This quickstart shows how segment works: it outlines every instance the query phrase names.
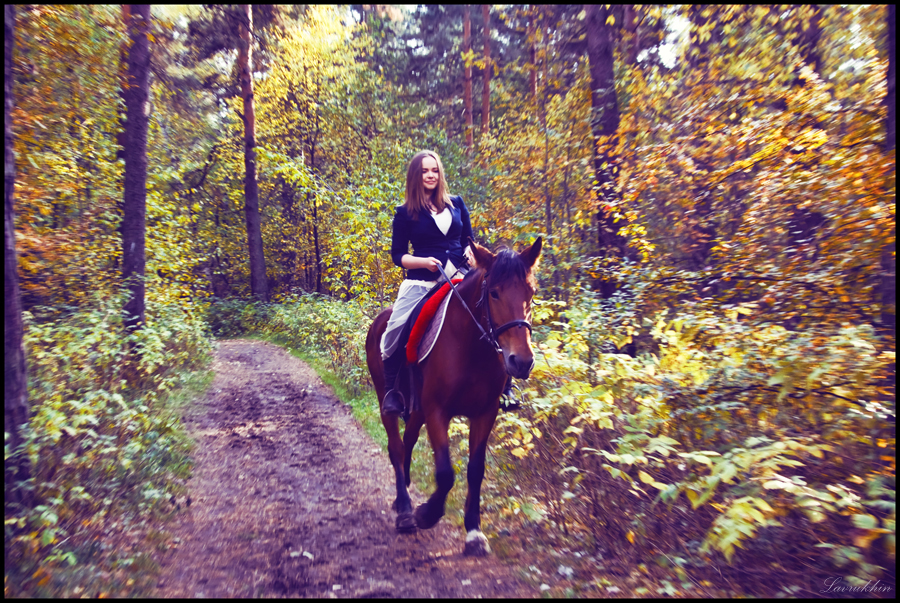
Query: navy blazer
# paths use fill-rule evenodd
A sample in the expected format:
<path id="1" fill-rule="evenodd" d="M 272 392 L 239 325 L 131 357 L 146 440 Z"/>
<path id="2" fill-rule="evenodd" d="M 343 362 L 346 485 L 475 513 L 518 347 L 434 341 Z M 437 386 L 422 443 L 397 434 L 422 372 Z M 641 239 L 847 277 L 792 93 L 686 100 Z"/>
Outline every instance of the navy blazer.
<path id="1" fill-rule="evenodd" d="M 403 255 L 409 253 L 409 244 L 412 243 L 414 256 L 423 258 L 432 257 L 442 262 L 445 269 L 449 258 L 457 268 L 465 266 L 466 262 L 463 252 L 473 234 L 468 209 L 460 196 L 450 196 L 452 221 L 446 235 L 443 234 L 428 210 L 420 212 L 418 220 L 413 220 L 404 206 L 397 207 L 394 215 L 391 254 L 393 262 L 402 268 L 401 260 Z M 434 281 L 440 277 L 440 271 L 432 272 L 426 268 L 407 270 L 407 278 L 415 280 Z"/>

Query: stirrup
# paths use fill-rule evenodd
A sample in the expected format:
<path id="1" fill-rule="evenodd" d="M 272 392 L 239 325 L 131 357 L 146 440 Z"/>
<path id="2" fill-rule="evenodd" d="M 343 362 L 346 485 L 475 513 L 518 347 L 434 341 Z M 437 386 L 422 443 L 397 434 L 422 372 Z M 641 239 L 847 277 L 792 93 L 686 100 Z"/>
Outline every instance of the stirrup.
<path id="1" fill-rule="evenodd" d="M 524 391 L 516 384 L 511 379 L 510 387 L 501 395 L 500 402 L 500 411 L 511 411 L 520 409 L 526 398 Z"/>
<path id="2" fill-rule="evenodd" d="M 381 415 L 399 415 L 404 417 L 404 419 L 408 418 L 409 414 L 406 408 L 405 400 L 401 392 L 397 389 L 393 389 L 388 391 L 385 395 L 381 410 Z"/>

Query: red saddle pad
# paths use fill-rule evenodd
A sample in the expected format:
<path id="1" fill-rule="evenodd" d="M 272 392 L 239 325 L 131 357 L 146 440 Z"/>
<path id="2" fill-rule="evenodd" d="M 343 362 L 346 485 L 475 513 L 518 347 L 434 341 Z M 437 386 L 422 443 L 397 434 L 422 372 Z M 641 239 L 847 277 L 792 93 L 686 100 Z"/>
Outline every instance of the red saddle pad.
<path id="1" fill-rule="evenodd" d="M 414 365 L 418 360 L 418 348 L 422 338 L 426 332 L 430 323 L 441 303 L 451 289 L 449 283 L 444 283 L 438 291 L 427 300 L 411 330 L 406 351 L 407 361 Z M 451 279 L 454 284 L 459 283 L 463 278 Z"/>

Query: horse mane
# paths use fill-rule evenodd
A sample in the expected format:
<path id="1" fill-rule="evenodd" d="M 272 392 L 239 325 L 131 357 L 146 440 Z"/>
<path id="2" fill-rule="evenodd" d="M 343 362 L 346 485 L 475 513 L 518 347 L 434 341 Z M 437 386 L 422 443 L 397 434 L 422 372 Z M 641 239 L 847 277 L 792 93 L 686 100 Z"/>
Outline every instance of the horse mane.
<path id="1" fill-rule="evenodd" d="M 500 284 L 512 279 L 521 279 L 526 281 L 532 288 L 536 288 L 536 280 L 533 274 L 531 274 L 517 252 L 505 247 L 501 247 L 496 253 L 494 261 L 489 273 L 488 280 L 488 286 L 492 287 Z"/>

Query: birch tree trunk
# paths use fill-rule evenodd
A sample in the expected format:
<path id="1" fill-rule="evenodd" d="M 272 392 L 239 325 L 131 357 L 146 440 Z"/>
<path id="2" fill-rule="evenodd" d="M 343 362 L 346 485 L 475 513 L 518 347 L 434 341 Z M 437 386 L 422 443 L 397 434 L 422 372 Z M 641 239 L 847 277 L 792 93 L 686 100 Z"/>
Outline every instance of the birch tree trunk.
<path id="1" fill-rule="evenodd" d="M 15 169 L 11 115 L 13 107 L 13 64 L 15 21 L 15 5 L 4 5 L 5 35 L 5 86 L 4 91 L 5 103 L 5 161 L 4 165 L 5 183 L 5 213 L 4 288 L 5 301 L 4 324 L 5 339 L 4 354 L 4 404 L 5 408 L 4 431 L 10 434 L 9 448 L 14 451 L 22 442 L 20 426 L 29 421 L 29 412 L 27 388 L 26 362 L 23 345 L 23 326 L 20 294 L 17 275 L 18 264 L 15 246 L 14 201 Z M 14 486 L 16 482 L 27 480 L 30 473 L 28 463 L 17 463 L 17 471 L 13 479 L 5 480 L 5 500 L 10 501 L 22 501 L 24 493 Z"/>

